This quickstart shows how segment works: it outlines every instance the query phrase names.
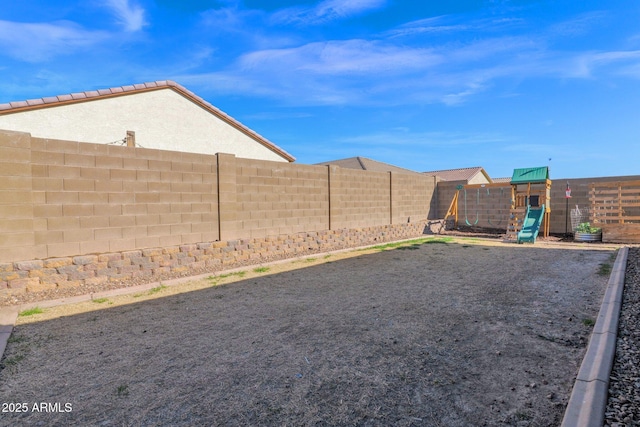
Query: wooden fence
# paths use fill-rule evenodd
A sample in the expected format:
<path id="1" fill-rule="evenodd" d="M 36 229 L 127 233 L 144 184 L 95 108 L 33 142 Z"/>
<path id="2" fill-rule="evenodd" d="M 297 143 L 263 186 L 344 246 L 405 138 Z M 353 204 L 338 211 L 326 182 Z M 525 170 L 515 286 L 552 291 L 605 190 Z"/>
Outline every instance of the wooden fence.
<path id="1" fill-rule="evenodd" d="M 640 179 L 631 181 L 601 182 L 590 184 L 590 200 L 591 204 L 590 219 L 593 226 L 601 227 L 603 231 L 603 241 L 629 243 L 636 243 L 640 241 Z"/>

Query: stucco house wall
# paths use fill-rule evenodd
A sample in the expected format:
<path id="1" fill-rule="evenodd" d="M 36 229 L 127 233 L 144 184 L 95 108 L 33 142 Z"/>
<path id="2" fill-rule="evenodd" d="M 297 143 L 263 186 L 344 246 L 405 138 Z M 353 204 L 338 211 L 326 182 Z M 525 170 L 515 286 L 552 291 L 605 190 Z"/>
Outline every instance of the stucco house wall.
<path id="1" fill-rule="evenodd" d="M 136 145 L 146 148 L 205 154 L 230 153 L 243 158 L 288 162 L 295 159 L 283 150 L 179 85 L 172 82 L 161 84 L 147 84 L 133 86 L 116 91 L 109 89 L 104 91 L 63 96 L 0 105 L 0 129 L 28 132 L 34 137 L 79 141 L 102 144 L 124 140 L 127 131 L 134 131 Z"/>

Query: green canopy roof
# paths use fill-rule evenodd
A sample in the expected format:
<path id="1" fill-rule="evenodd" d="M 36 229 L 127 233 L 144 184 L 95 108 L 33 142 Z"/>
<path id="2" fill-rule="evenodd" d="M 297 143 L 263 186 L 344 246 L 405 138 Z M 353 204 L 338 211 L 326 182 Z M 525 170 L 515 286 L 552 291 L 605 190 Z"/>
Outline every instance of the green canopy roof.
<path id="1" fill-rule="evenodd" d="M 526 168 L 514 169 L 513 175 L 511 180 L 511 184 L 536 183 L 542 183 L 549 179 L 549 171 L 548 167 L 535 167 L 533 168 Z"/>

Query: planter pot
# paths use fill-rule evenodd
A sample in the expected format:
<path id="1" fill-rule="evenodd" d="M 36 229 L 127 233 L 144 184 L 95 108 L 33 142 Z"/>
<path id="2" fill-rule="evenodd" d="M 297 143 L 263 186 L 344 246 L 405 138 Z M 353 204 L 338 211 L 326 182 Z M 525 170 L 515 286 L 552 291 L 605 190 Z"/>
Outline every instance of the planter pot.
<path id="1" fill-rule="evenodd" d="M 601 231 L 597 233 L 587 233 L 575 232 L 574 237 L 574 241 L 583 242 L 595 242 L 602 241 L 602 231 Z"/>

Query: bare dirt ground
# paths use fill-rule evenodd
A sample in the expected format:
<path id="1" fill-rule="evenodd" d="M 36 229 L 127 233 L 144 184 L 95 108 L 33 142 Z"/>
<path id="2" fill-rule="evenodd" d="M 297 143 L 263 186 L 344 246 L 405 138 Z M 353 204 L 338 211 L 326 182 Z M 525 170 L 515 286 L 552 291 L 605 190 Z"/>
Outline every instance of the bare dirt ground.
<path id="1" fill-rule="evenodd" d="M 441 238 L 417 242 L 390 250 L 365 251 L 347 256 L 331 256 L 298 261 L 294 271 L 281 265 L 247 269 L 246 273 L 203 279 L 182 289 L 202 289 L 179 293 L 180 286 L 154 289 L 143 295 L 98 300 L 74 307 L 53 308 L 35 316 L 20 317 L 3 357 L 0 374 L 1 425 L 93 425 L 192 426 L 196 425 L 361 426 L 548 426 L 559 425 L 597 315 L 608 277 L 605 266 L 614 264 L 614 251 L 609 246 L 544 244 L 520 245 L 481 240 Z"/>

